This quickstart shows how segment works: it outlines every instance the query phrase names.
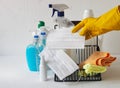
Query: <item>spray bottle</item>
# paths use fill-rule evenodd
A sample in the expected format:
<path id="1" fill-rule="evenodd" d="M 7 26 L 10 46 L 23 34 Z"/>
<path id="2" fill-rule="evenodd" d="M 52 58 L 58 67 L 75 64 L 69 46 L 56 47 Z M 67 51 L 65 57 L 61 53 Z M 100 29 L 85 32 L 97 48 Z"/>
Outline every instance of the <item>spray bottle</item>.
<path id="1" fill-rule="evenodd" d="M 54 25 L 54 29 L 63 29 L 63 28 L 71 30 L 69 29 L 73 29 L 69 27 L 73 27 L 74 25 L 71 21 L 64 17 L 64 10 L 70 8 L 65 4 L 49 4 L 49 8 L 53 8 L 52 18 L 55 14 L 55 12 L 57 12 L 57 16 L 54 21 L 55 21 L 56 24 Z M 71 56 L 71 50 L 69 49 L 64 49 L 65 52 L 70 56 Z M 64 33 L 68 31 L 63 30 Z M 57 27 L 58 27 L 59 28 L 57 28 Z"/>
<path id="2" fill-rule="evenodd" d="M 66 28 L 73 26 L 73 23 L 66 18 L 64 18 L 64 10 L 69 8 L 67 5 L 63 4 L 49 4 L 49 8 L 53 8 L 52 18 L 54 16 L 55 12 L 57 12 L 57 16 L 54 21 L 55 21 L 56 25 L 54 25 L 54 28 L 55 30 L 57 25 L 59 27 L 59 29 L 63 27 L 68 27 Z"/>

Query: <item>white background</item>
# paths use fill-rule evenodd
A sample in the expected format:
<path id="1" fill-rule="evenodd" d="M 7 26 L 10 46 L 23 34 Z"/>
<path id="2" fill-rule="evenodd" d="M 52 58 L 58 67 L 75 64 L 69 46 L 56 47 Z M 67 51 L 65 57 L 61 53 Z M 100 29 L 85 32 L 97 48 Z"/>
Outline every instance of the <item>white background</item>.
<path id="1" fill-rule="evenodd" d="M 31 31 L 37 28 L 37 24 L 39 20 L 43 20 L 45 21 L 47 26 L 53 27 L 52 23 L 52 19 L 51 16 L 52 10 L 48 8 L 48 4 L 51 3 L 62 3 L 66 4 L 71 8 L 67 10 L 66 9 L 65 17 L 71 20 L 81 20 L 83 12 L 86 9 L 93 9 L 95 17 L 97 17 L 117 5 L 120 4 L 120 0 L 0 0 L 0 55 L 17 55 L 17 56 L 21 55 L 21 56 L 25 55 L 25 50 L 26 46 L 32 42 L 32 40 Z M 119 54 L 120 52 L 120 32 L 112 32 L 110 33 L 106 33 L 108 34 L 104 35 L 103 44 L 103 51 L 108 51 L 114 54 Z"/>

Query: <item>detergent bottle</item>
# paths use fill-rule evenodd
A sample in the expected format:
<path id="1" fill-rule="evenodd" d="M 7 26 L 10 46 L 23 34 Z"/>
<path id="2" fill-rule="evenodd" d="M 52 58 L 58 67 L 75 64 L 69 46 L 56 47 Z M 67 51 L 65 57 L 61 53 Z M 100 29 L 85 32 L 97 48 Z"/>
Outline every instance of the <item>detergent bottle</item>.
<path id="1" fill-rule="evenodd" d="M 43 21 L 39 21 L 38 27 L 40 39 L 40 48 L 39 46 L 40 51 L 39 55 L 41 59 L 39 67 L 40 72 L 39 73 L 40 81 L 46 81 L 47 79 L 47 66 L 45 61 L 45 57 L 44 59 L 45 55 L 40 52 L 44 51 L 45 45 L 46 47 L 46 40 L 48 31 L 46 26 L 45 28 L 45 22 Z"/>
<path id="2" fill-rule="evenodd" d="M 43 21 L 39 21 L 38 27 L 39 33 L 38 33 L 40 37 L 40 42 L 41 46 L 45 46 L 46 44 L 46 40 L 48 32 L 48 30 L 46 26 L 45 27 L 45 22 Z"/>
<path id="3" fill-rule="evenodd" d="M 36 71 L 34 72 L 39 71 L 40 58 L 39 55 L 40 50 L 39 49 L 39 35 L 35 34 L 33 38 L 33 43 L 28 45 L 26 49 L 26 54 L 27 64 L 30 71 Z"/>
<path id="4" fill-rule="evenodd" d="M 45 27 L 45 22 L 43 21 L 39 21 L 38 28 L 38 30 L 39 34 L 38 32 L 40 39 L 40 44 L 39 47 L 40 45 L 39 49 L 41 53 L 46 45 L 46 40 L 48 32 L 47 27 Z"/>
<path id="5" fill-rule="evenodd" d="M 53 8 L 52 18 L 54 16 L 55 12 L 57 12 L 57 16 L 54 20 L 56 24 L 55 23 L 54 28 L 55 29 L 56 29 L 57 25 L 59 29 L 63 27 L 68 27 L 66 28 L 73 26 L 74 24 L 66 18 L 64 18 L 64 10 L 69 8 L 67 5 L 63 4 L 49 4 L 49 8 Z"/>

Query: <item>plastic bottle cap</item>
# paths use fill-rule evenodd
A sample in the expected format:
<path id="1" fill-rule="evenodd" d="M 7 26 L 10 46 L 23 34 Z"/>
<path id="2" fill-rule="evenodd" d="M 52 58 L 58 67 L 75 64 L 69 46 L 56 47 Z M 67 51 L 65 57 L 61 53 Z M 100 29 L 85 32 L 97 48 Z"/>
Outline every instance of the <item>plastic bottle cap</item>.
<path id="1" fill-rule="evenodd" d="M 34 35 L 34 38 L 39 38 L 39 36 L 38 35 Z"/>
<path id="2" fill-rule="evenodd" d="M 41 35 L 46 35 L 46 33 L 45 32 L 41 32 Z"/>
<path id="3" fill-rule="evenodd" d="M 45 26 L 45 22 L 43 21 L 39 21 L 38 28 L 43 27 L 41 26 Z"/>
<path id="4" fill-rule="evenodd" d="M 58 17 L 64 17 L 64 11 L 60 12 L 58 10 Z"/>
<path id="5" fill-rule="evenodd" d="M 49 4 L 49 8 L 52 8 L 52 4 Z"/>

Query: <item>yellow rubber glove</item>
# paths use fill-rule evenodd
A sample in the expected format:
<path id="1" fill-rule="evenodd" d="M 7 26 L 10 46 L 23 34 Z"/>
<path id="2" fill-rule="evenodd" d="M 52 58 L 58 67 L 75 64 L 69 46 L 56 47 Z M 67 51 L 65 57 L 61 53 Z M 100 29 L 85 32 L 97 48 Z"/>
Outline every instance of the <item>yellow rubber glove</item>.
<path id="1" fill-rule="evenodd" d="M 112 9 L 106 13 L 97 18 L 94 18 L 90 17 L 92 18 L 87 18 L 82 21 L 75 26 L 72 30 L 72 33 L 74 33 L 80 30 L 80 33 L 78 33 L 82 36 L 86 36 L 85 37 L 86 40 L 99 35 L 109 32 L 113 30 L 120 30 L 120 6 L 118 6 Z"/>

